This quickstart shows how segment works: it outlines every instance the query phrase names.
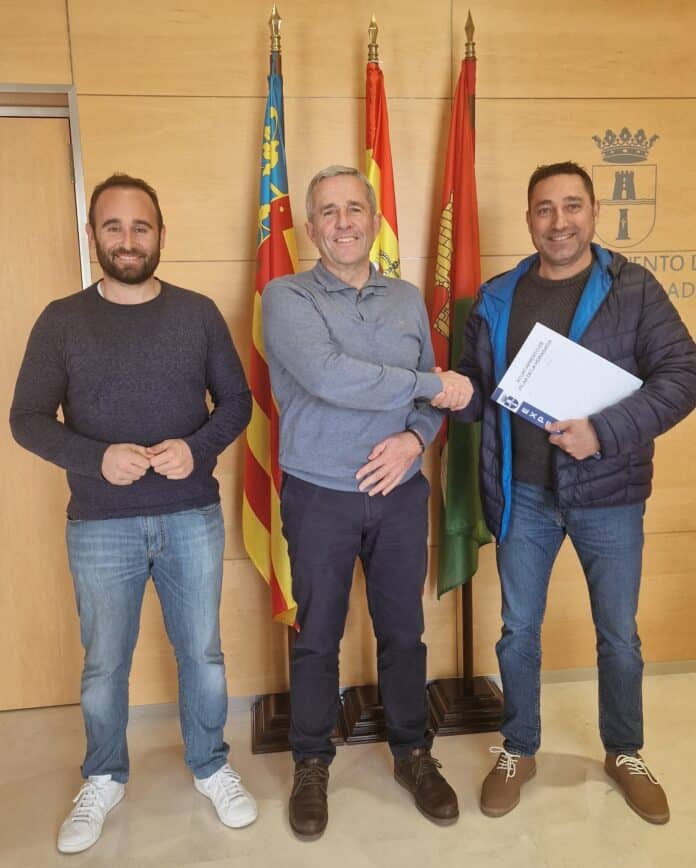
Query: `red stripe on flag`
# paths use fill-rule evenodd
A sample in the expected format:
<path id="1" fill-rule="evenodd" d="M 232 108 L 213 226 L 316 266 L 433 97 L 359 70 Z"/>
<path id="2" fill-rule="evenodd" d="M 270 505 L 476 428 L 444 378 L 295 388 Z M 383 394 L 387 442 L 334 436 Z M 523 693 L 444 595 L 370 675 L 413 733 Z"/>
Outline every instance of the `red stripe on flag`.
<path id="1" fill-rule="evenodd" d="M 372 150 L 373 158 L 380 168 L 381 178 L 381 187 L 379 208 L 384 217 L 390 225 L 394 233 L 398 238 L 398 232 L 392 161 L 386 96 L 383 73 L 378 64 L 371 62 L 367 64 L 366 77 L 366 148 Z"/>
<path id="2" fill-rule="evenodd" d="M 250 353 L 249 376 L 249 384 L 255 400 L 266 416 L 270 417 L 271 411 L 273 407 L 268 369 L 266 362 L 252 342 Z"/>
<path id="3" fill-rule="evenodd" d="M 271 507 L 270 492 L 268 477 L 264 469 L 257 461 L 251 449 L 247 448 L 245 454 L 245 466 L 244 470 L 245 488 L 245 496 L 251 508 L 259 520 L 270 533 L 270 511 Z"/>

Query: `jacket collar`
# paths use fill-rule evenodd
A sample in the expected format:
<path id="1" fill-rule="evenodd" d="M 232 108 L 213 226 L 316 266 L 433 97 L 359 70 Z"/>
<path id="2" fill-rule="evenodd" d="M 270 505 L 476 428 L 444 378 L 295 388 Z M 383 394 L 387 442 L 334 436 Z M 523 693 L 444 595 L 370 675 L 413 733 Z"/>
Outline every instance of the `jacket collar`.
<path id="1" fill-rule="evenodd" d="M 535 253 L 520 261 L 515 268 L 497 277 L 493 278 L 481 287 L 482 292 L 502 300 L 508 300 L 522 276 L 532 268 L 539 260 L 539 254 Z M 603 273 L 608 273 L 612 278 L 616 278 L 626 260 L 621 254 L 615 253 L 592 242 L 591 247 L 594 256 L 595 262 Z"/>

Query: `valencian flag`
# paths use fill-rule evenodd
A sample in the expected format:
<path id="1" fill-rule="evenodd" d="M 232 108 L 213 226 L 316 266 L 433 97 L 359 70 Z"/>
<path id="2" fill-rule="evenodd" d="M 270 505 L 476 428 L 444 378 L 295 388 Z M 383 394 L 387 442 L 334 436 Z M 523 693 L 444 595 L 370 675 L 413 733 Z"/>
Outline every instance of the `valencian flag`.
<path id="1" fill-rule="evenodd" d="M 435 285 L 431 307 L 431 328 L 436 364 L 443 369 L 455 368 L 460 356 L 463 328 L 480 284 L 480 253 L 474 157 L 475 143 L 474 121 L 476 58 L 463 60 L 455 93 L 450 126 L 438 239 Z M 479 424 L 463 424 L 450 418 L 447 426 L 441 458 L 442 480 L 442 504 L 439 549 L 438 596 L 468 581 L 478 569 L 478 547 L 491 540 L 481 510 L 478 475 Z"/>
<path id="2" fill-rule="evenodd" d="M 377 61 L 367 63 L 366 78 L 366 175 L 375 190 L 378 211 L 382 214 L 381 228 L 370 251 L 370 259 L 387 277 L 400 277 L 400 267 L 397 220 L 387 107 L 383 73 Z"/>
<path id="3" fill-rule="evenodd" d="M 271 52 L 271 70 L 268 78 L 269 90 L 265 114 L 261 163 L 260 198 L 258 223 L 256 276 L 253 306 L 252 337 L 249 377 L 253 400 L 252 418 L 248 428 L 244 475 L 243 528 L 244 545 L 252 561 L 271 588 L 273 618 L 292 627 L 295 623 L 296 603 L 292 597 L 290 568 L 286 543 L 281 531 L 279 492 L 281 477 L 278 461 L 278 415 L 271 391 L 268 369 L 263 347 L 261 296 L 266 283 L 273 278 L 295 272 L 297 261 L 295 238 L 288 192 L 284 137 L 283 88 L 280 72 L 280 52 Z"/>

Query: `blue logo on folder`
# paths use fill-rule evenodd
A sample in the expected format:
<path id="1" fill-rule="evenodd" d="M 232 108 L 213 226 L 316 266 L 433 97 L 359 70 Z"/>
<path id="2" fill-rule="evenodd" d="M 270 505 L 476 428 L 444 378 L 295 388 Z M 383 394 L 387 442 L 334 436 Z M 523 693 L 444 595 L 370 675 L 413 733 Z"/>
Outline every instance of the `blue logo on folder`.
<path id="1" fill-rule="evenodd" d="M 492 396 L 495 401 L 510 411 L 521 416 L 531 423 L 543 429 L 548 422 L 553 423 L 557 421 L 557 418 L 541 410 L 526 402 L 522 402 L 512 394 L 505 394 L 501 388 L 497 387 Z"/>
<path id="2" fill-rule="evenodd" d="M 547 423 L 552 423 L 558 420 L 554 417 L 525 402 L 522 403 L 517 411 L 517 415 L 521 415 L 531 423 L 543 429 Z"/>

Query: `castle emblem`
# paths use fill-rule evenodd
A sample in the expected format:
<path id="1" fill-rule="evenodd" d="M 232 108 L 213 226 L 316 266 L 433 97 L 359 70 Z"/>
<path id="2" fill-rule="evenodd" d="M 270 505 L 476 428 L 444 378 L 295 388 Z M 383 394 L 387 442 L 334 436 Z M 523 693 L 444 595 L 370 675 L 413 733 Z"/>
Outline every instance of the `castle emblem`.
<path id="1" fill-rule="evenodd" d="M 646 162 L 651 149 L 659 137 L 655 135 L 648 137 L 642 128 L 634 134 L 625 126 L 618 134 L 608 128 L 603 137 L 593 136 L 593 140 L 601 152 L 603 164 L 591 167 L 596 196 L 600 204 L 600 217 L 595 234 L 612 249 L 633 248 L 648 237 L 654 226 L 655 218 L 657 166 Z"/>

